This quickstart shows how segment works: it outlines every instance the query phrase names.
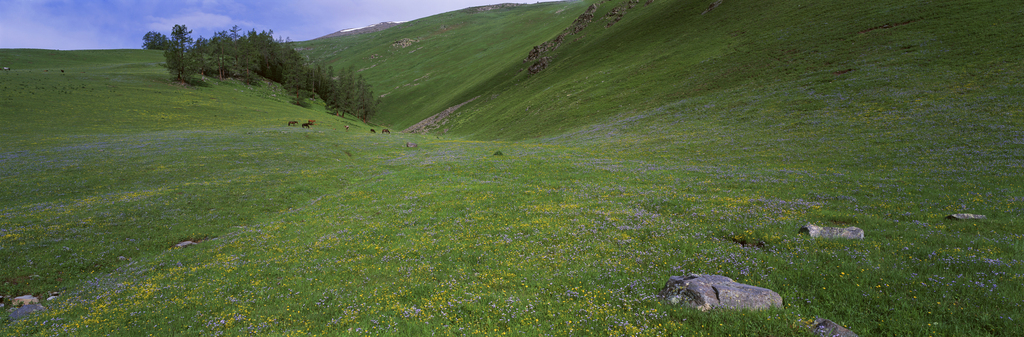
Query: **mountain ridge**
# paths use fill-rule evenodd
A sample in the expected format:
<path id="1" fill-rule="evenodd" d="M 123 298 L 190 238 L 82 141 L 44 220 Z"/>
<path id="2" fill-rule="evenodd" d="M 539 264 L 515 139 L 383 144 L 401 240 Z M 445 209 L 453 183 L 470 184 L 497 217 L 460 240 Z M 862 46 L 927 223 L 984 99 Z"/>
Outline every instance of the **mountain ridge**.
<path id="1" fill-rule="evenodd" d="M 314 40 L 324 39 L 338 37 L 356 35 L 377 32 L 394 27 L 398 26 L 408 21 L 387 21 L 359 28 L 351 28 L 342 30 L 313 39 Z"/>

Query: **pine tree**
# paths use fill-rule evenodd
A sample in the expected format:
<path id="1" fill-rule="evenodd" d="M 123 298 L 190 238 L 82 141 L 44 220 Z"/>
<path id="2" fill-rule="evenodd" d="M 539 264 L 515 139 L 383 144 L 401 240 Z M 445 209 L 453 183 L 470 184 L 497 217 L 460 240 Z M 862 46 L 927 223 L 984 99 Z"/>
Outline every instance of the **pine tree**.
<path id="1" fill-rule="evenodd" d="M 171 75 L 184 85 L 187 79 L 196 73 L 197 69 L 194 55 L 190 53 L 194 41 L 190 35 L 192 32 L 183 25 L 175 25 L 173 29 L 168 49 L 166 49 L 164 53 L 166 61 L 166 65 Z"/>
<path id="2" fill-rule="evenodd" d="M 377 113 L 377 107 L 381 100 L 375 97 L 371 89 L 371 85 L 367 83 L 361 74 L 355 82 L 355 105 L 358 112 L 357 116 L 363 120 L 363 122 L 367 122 Z"/>

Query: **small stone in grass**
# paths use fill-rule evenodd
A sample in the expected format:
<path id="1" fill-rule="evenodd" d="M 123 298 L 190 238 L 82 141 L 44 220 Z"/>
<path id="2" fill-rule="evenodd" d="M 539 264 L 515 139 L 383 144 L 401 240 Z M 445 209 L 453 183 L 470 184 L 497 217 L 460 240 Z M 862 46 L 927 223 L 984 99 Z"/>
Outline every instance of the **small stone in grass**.
<path id="1" fill-rule="evenodd" d="M 982 220 L 988 218 L 984 215 L 979 215 L 964 213 L 960 213 L 956 214 L 953 214 L 946 217 L 947 219 L 954 220 Z"/>
<path id="2" fill-rule="evenodd" d="M 10 314 L 9 317 L 11 321 L 16 321 L 21 319 L 35 312 L 40 311 L 44 311 L 48 309 L 38 304 L 30 304 L 21 307 Z"/>
<path id="3" fill-rule="evenodd" d="M 819 319 L 815 320 L 811 327 L 810 326 L 812 333 L 822 336 L 829 337 L 858 337 L 858 335 L 852 331 L 830 320 L 822 318 Z"/>
<path id="4" fill-rule="evenodd" d="M 39 303 L 39 302 L 38 298 L 37 298 L 32 295 L 25 295 L 23 296 L 17 297 L 12 299 L 12 303 L 16 306 L 20 304 L 23 305 L 34 304 Z"/>
<path id="5" fill-rule="evenodd" d="M 175 245 L 175 247 L 184 247 L 192 245 L 196 245 L 197 243 L 190 241 L 185 241 Z"/>
<path id="6" fill-rule="evenodd" d="M 862 229 L 855 227 L 848 227 L 844 228 L 836 227 L 822 227 L 814 225 L 806 225 L 799 230 L 800 233 L 808 233 L 811 237 L 820 238 L 834 238 L 857 239 L 864 239 L 864 232 Z"/>

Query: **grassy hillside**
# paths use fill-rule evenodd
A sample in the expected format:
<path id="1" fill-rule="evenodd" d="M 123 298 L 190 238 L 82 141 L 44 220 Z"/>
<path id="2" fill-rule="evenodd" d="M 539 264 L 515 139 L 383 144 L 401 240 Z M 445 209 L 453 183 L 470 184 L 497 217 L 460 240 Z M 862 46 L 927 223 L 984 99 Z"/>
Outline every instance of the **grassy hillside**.
<path id="1" fill-rule="evenodd" d="M 402 129 L 447 108 L 473 98 L 481 89 L 495 86 L 495 79 L 501 80 L 510 64 L 519 64 L 532 46 L 542 43 L 571 23 L 587 5 L 583 2 L 547 3 L 482 11 L 470 10 L 450 12 L 410 22 L 376 33 L 316 40 L 297 43 L 311 58 L 322 61 L 337 68 L 354 67 L 373 84 L 375 93 L 384 97 L 377 120 Z M 403 40 L 410 41 L 409 45 L 395 44 Z"/>
<path id="2" fill-rule="evenodd" d="M 446 124 L 449 133 L 483 139 L 524 139 L 562 132 L 632 112 L 653 110 L 687 98 L 706 98 L 726 92 L 749 92 L 748 96 L 765 97 L 770 101 L 742 102 L 744 111 L 814 112 L 836 105 L 846 108 L 908 109 L 898 104 L 956 94 L 956 100 L 983 103 L 991 100 L 972 94 L 995 92 L 1006 94 L 1021 80 L 1022 24 L 1015 18 L 1023 8 L 1014 2 L 916 2 L 856 3 L 797 1 L 728 1 L 703 15 L 709 4 L 701 1 L 640 1 L 631 9 L 620 10 L 628 1 L 588 1 L 540 4 L 475 14 L 453 12 L 413 22 L 375 34 L 310 41 L 308 54 L 337 66 L 355 66 L 386 94 L 380 121 L 402 128 L 477 96 L 487 98 L 470 103 Z M 599 5 L 592 23 L 547 55 L 552 58 L 549 68 L 534 76 L 523 70 L 531 64 L 522 62 L 534 46 L 553 38 L 591 4 Z M 391 47 L 403 37 L 423 40 L 408 48 Z M 732 108 L 719 105 L 715 112 L 732 115 Z M 515 130 L 504 127 L 511 123 L 529 125 Z M 456 82 L 436 78 L 452 74 Z M 610 28 L 615 13 L 624 13 Z"/>
<path id="3" fill-rule="evenodd" d="M 0 323 L 11 335 L 406 335 L 813 336 L 806 327 L 816 316 L 831 319 L 863 336 L 1011 336 L 1023 334 L 1024 226 L 1024 125 L 1020 22 L 1021 5 L 1008 2 L 870 3 L 725 1 L 705 15 L 709 3 L 659 0 L 634 3 L 582 1 L 441 14 L 373 34 L 305 42 L 305 52 L 339 67 L 353 65 L 385 95 L 379 122 L 398 130 L 474 97 L 431 134 L 370 134 L 366 125 L 289 104 L 278 87 L 208 79 L 196 88 L 176 86 L 159 64 L 160 54 L 143 51 L 78 51 L 0 50 L 0 64 L 14 68 L 0 77 L 0 294 L 9 312 L 12 296 L 61 294 L 42 303 L 48 310 L 21 321 Z M 655 296 L 671 275 L 716 274 L 779 292 L 785 306 L 763 311 L 702 311 L 661 303 Z M 594 21 L 555 50 L 546 69 L 530 76 L 523 61 L 533 47 L 554 38 L 595 3 Z M 804 224 L 863 228 L 865 240 L 814 239 L 797 233 Z M 944 217 L 961 212 L 987 215 L 986 220 L 954 221 Z M 320 120 L 311 130 L 284 126 L 288 120 Z M 605 17 L 624 3 L 625 15 L 610 28 Z M 417 41 L 404 48 L 392 44 L 407 38 Z M 174 247 L 186 239 L 199 245 Z"/>
<path id="4" fill-rule="evenodd" d="M 303 171 L 307 164 L 320 160 L 295 143 L 351 124 L 353 132 L 367 130 L 364 124 L 327 115 L 324 109 L 303 109 L 287 103 L 288 97 L 274 85 L 248 86 L 236 81 L 203 80 L 199 86 L 186 88 L 169 81 L 161 52 L 132 50 L 88 51 L 0 50 L 0 62 L 13 69 L 0 74 L 2 112 L 0 116 L 0 134 L 3 138 L 2 177 L 0 232 L 0 264 L 4 265 L 0 293 L 7 302 L 18 294 L 61 291 L 96 272 L 109 272 L 121 262 L 161 251 L 182 239 L 204 239 L 224 232 L 239 221 L 254 219 L 276 208 L 244 194 L 256 185 L 270 188 L 259 195 L 287 200 L 309 193 L 300 178 L 294 187 L 280 172 Z M 317 119 L 320 132 L 286 127 L 287 120 Z M 267 142 L 260 139 L 272 134 L 287 138 L 290 133 L 294 142 Z M 272 170 L 259 168 L 266 161 L 278 163 Z"/>

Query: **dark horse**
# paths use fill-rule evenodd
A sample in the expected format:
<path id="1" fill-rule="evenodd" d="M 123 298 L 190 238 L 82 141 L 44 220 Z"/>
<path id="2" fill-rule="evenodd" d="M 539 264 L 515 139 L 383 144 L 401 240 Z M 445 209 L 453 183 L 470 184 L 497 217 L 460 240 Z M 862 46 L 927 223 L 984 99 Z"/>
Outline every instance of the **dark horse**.
<path id="1" fill-rule="evenodd" d="M 291 126 L 297 124 L 299 123 L 296 121 L 289 121 L 288 124 L 288 126 Z"/>
<path id="2" fill-rule="evenodd" d="M 301 126 L 308 129 L 313 124 L 311 123 L 303 123 Z"/>
<path id="3" fill-rule="evenodd" d="M 370 132 L 375 134 L 377 132 L 373 129 L 370 129 Z"/>
<path id="4" fill-rule="evenodd" d="M 384 134 L 390 134 L 391 132 L 390 133 L 389 129 L 382 129 L 381 133 Z"/>

